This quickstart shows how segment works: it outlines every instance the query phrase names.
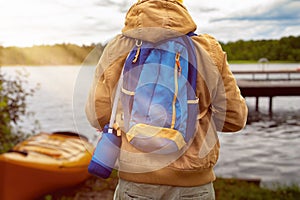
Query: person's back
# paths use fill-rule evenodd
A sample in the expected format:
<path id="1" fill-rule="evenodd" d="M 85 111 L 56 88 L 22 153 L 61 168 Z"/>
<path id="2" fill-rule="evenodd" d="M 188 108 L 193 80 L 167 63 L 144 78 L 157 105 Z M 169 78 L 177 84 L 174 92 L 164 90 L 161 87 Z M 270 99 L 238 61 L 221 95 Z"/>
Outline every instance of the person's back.
<path id="1" fill-rule="evenodd" d="M 212 36 L 205 35 L 191 36 L 197 56 L 197 68 L 198 72 L 196 90 L 196 95 L 199 99 L 199 112 L 194 140 L 188 146 L 185 151 L 180 154 L 171 155 L 166 158 L 155 154 L 145 153 L 133 147 L 128 141 L 124 133 L 122 133 L 122 144 L 118 170 L 120 180 L 115 195 L 115 199 L 128 199 L 132 198 L 143 199 L 179 199 L 185 197 L 200 199 L 206 193 L 208 199 L 214 199 L 212 183 L 215 179 L 213 168 L 217 161 L 220 147 L 216 131 L 225 132 L 237 132 L 245 126 L 247 115 L 247 108 L 244 100 L 241 96 L 235 80 L 229 68 L 226 57 L 219 44 Z M 101 129 L 108 123 L 111 111 L 111 104 L 115 87 L 122 70 L 125 61 L 129 52 L 135 45 L 137 40 L 155 43 L 169 38 L 187 34 L 196 30 L 196 25 L 186 9 L 179 0 L 142 0 L 132 6 L 126 16 L 125 25 L 121 35 L 117 35 L 106 47 L 97 67 L 95 78 L 86 107 L 87 117 L 94 127 Z M 119 124 L 123 124 L 122 117 L 118 117 Z"/>

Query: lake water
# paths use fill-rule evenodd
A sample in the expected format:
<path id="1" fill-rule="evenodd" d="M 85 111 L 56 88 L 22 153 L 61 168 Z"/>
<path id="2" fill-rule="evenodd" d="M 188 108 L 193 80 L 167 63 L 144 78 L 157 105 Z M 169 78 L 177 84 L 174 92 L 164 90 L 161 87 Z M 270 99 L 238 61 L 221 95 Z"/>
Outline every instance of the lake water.
<path id="1" fill-rule="evenodd" d="M 219 133 L 221 148 L 220 158 L 215 169 L 217 176 L 225 177 L 248 178 L 257 178 L 261 179 L 263 184 L 269 185 L 275 183 L 288 184 L 295 183 L 300 185 L 300 103 L 300 97 L 274 97 L 273 102 L 273 116 L 271 119 L 268 114 L 268 98 L 260 98 L 260 113 L 254 112 L 255 102 L 255 98 L 246 98 L 249 109 L 249 116 L 248 123 L 245 129 L 236 134 L 229 134 Z M 35 113 L 35 118 L 39 120 L 41 127 L 41 131 L 51 132 L 56 131 L 75 131 L 94 139 L 97 134 L 95 130 L 89 126 L 84 113 L 84 106 L 86 99 L 87 93 L 93 77 L 94 67 L 80 67 L 70 66 L 48 67 L 24 67 L 29 74 L 29 87 L 40 84 L 39 88 L 30 100 L 28 104 L 28 110 Z M 294 69 L 299 67 L 299 64 L 271 64 L 265 69 Z M 254 64 L 248 64 L 246 65 L 231 65 L 232 70 L 239 70 L 260 69 L 261 66 Z M 2 71 L 9 75 L 13 75 L 17 69 L 19 71 L 22 67 L 3 67 Z M 24 125 L 29 127 L 32 123 L 32 119 L 24 119 Z"/>

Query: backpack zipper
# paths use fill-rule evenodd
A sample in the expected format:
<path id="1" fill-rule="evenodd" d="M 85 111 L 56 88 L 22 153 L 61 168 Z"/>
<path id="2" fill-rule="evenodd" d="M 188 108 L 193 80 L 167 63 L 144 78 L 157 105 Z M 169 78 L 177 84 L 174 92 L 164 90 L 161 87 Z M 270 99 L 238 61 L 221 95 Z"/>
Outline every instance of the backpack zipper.
<path id="1" fill-rule="evenodd" d="M 176 55 L 175 59 L 178 71 L 179 75 L 181 75 L 182 69 L 180 63 L 180 52 L 177 52 Z"/>
<path id="2" fill-rule="evenodd" d="M 136 63 L 138 59 L 140 52 L 140 51 L 142 44 L 142 40 L 136 40 L 136 42 L 137 50 L 134 58 L 132 62 L 132 63 Z"/>
<path id="3" fill-rule="evenodd" d="M 175 88 L 173 100 L 172 105 L 172 117 L 171 128 L 174 129 L 176 120 L 176 101 L 178 93 L 178 75 L 182 74 L 181 73 L 182 67 L 181 69 L 179 58 L 180 60 L 180 54 L 181 53 L 177 52 L 175 58 L 174 75 L 174 84 Z"/>

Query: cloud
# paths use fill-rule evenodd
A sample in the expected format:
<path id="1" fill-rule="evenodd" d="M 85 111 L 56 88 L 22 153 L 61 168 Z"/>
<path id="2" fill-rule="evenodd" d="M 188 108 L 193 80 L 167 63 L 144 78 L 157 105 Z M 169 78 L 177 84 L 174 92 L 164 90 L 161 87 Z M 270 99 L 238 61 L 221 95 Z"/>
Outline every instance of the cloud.
<path id="1" fill-rule="evenodd" d="M 232 14 L 228 17 L 216 18 L 212 19 L 211 22 L 228 21 L 266 21 L 270 22 L 271 21 L 275 21 L 279 23 L 284 23 L 290 26 L 298 26 L 300 21 L 300 1 L 298 0 L 282 0 L 274 3 L 270 5 L 267 5 L 263 7 L 255 7 L 249 10 L 242 13 L 241 12 L 237 14 Z"/>
<path id="2" fill-rule="evenodd" d="M 119 34 L 124 24 L 125 14 L 131 5 L 137 2 L 137 0 L 91 0 L 87 1 L 73 0 L 12 0 L 8 1 L 0 1 L 0 37 L 2 45 L 16 45 L 21 46 L 35 44 L 48 44 L 66 42 L 73 42 L 78 44 L 96 42 L 104 42 L 108 40 L 116 34 Z M 261 0 L 258 2 L 251 0 L 229 0 L 222 4 L 217 0 L 199 0 L 195 1 L 187 0 L 184 3 L 198 27 L 197 34 L 206 33 L 213 35 L 219 40 L 224 42 L 242 39 L 262 39 L 279 38 L 283 36 L 296 35 L 300 34 L 300 0 Z"/>
<path id="3" fill-rule="evenodd" d="M 129 6 L 132 5 L 132 0 L 114 1 L 116 0 L 100 0 L 102 1 L 98 1 L 94 3 L 95 6 L 102 7 L 114 7 L 118 8 L 118 10 L 122 13 L 123 13 L 127 12 Z"/>
<path id="4" fill-rule="evenodd" d="M 219 9 L 214 7 L 199 7 L 196 5 L 191 6 L 188 10 L 188 11 L 198 13 L 207 13 L 205 14 L 215 12 L 219 11 Z"/>
<path id="5" fill-rule="evenodd" d="M 269 1 L 250 6 L 246 6 L 242 9 L 231 10 L 231 12 L 221 14 L 210 18 L 207 24 L 202 29 L 213 35 L 222 42 L 235 41 L 241 39 L 246 40 L 253 39 L 251 40 L 270 39 L 278 39 L 285 36 L 296 35 L 300 35 L 300 0 L 276 0 L 274 1 Z"/>

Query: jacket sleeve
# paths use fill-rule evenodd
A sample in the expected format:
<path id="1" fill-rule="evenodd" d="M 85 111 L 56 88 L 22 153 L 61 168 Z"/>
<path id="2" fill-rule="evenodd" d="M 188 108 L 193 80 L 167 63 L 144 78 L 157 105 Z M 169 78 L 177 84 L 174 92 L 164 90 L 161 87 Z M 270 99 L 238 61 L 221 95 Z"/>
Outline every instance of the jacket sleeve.
<path id="1" fill-rule="evenodd" d="M 109 123 L 110 118 L 112 109 L 112 104 L 114 96 L 115 88 L 119 79 L 122 69 L 123 65 L 128 53 L 135 43 L 132 40 L 128 39 L 121 35 L 117 35 L 112 41 L 108 43 L 104 50 L 98 63 L 96 68 L 93 82 L 89 92 L 87 102 L 85 108 L 86 115 L 88 120 L 92 126 L 96 128 L 101 130 L 105 125 Z"/>
<path id="2" fill-rule="evenodd" d="M 215 47 L 217 57 L 216 62 L 218 68 L 220 73 L 218 84 L 217 91 L 213 100 L 212 105 L 213 117 L 216 127 L 218 131 L 227 132 L 235 132 L 241 130 L 246 125 L 248 110 L 245 100 L 241 95 L 240 90 L 238 86 L 234 76 L 231 71 L 228 64 L 227 59 L 226 53 L 221 48 L 220 44 L 215 41 L 216 49 Z"/>
<path id="3" fill-rule="evenodd" d="M 108 68 L 109 58 L 109 45 L 107 45 L 104 50 L 96 67 L 95 73 L 94 75 L 94 79 L 89 92 L 88 97 L 85 108 L 86 116 L 91 125 L 96 128 L 102 130 L 102 129 L 106 123 L 107 124 L 109 120 L 109 118 L 111 111 L 111 103 L 110 92 L 109 88 L 107 84 L 105 84 L 107 77 L 107 73 L 108 72 L 104 73 L 106 68 Z"/>

